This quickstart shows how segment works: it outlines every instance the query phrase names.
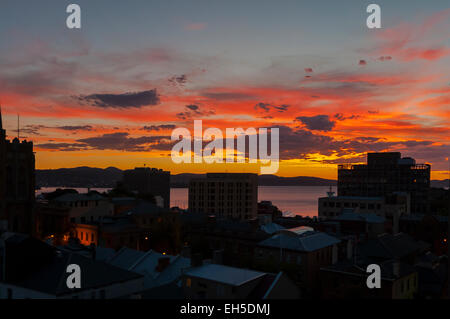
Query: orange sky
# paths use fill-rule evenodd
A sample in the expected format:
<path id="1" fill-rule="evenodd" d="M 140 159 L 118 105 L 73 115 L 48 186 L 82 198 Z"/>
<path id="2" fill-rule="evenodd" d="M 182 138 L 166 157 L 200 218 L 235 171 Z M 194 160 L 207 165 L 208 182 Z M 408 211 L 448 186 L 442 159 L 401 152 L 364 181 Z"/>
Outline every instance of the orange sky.
<path id="1" fill-rule="evenodd" d="M 193 131 L 193 120 L 203 120 L 204 128 L 264 128 L 278 127 L 280 131 L 280 168 L 277 174 L 283 176 L 312 176 L 335 179 L 337 174 L 336 163 L 365 163 L 365 153 L 372 151 L 400 151 L 405 156 L 414 157 L 418 163 L 431 163 L 433 179 L 446 179 L 450 149 L 450 50 L 446 44 L 450 38 L 450 9 L 433 12 L 425 16 L 411 16 L 389 21 L 383 29 L 376 31 L 354 28 L 352 36 L 335 35 L 341 40 L 340 46 L 322 48 L 310 39 L 300 40 L 297 48 L 274 50 L 270 43 L 271 54 L 255 49 L 254 56 L 235 47 L 222 47 L 216 42 L 214 49 L 193 49 L 187 44 L 148 43 L 138 44 L 138 38 L 127 41 L 128 48 L 100 46 L 89 33 L 65 33 L 55 40 L 36 34 L 12 41 L 8 49 L 0 52 L 0 96 L 3 109 L 3 123 L 10 138 L 16 135 L 16 117 L 19 112 L 21 119 L 21 136 L 34 142 L 38 169 L 82 166 L 130 168 L 144 165 L 166 169 L 173 173 L 219 171 L 259 172 L 259 167 L 251 164 L 174 164 L 170 157 L 172 129 L 181 126 Z M 212 23 L 193 22 L 182 27 L 179 32 L 198 33 L 208 31 Z M 31 30 L 11 29 L 2 31 L 11 34 L 31 34 Z"/>

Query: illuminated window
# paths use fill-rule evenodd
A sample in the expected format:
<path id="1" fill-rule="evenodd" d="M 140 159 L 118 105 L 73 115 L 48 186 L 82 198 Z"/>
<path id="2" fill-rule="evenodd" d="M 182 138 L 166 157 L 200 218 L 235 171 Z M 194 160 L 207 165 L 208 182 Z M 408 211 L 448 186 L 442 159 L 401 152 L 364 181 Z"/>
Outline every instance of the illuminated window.
<path id="1" fill-rule="evenodd" d="M 192 283 L 191 284 L 191 280 L 192 279 L 188 278 L 186 280 L 186 287 L 190 288 Z"/>

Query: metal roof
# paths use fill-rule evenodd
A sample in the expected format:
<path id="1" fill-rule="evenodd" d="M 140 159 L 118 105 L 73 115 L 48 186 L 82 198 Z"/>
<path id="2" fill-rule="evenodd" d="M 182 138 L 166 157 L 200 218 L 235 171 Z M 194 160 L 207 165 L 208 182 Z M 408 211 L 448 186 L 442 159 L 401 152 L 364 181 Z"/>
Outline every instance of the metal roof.
<path id="1" fill-rule="evenodd" d="M 235 286 L 240 286 L 248 282 L 259 278 L 265 275 L 265 273 L 247 269 L 238 268 L 215 264 L 208 264 L 204 265 L 190 269 L 185 274 L 188 276 L 219 282 L 230 285 Z"/>

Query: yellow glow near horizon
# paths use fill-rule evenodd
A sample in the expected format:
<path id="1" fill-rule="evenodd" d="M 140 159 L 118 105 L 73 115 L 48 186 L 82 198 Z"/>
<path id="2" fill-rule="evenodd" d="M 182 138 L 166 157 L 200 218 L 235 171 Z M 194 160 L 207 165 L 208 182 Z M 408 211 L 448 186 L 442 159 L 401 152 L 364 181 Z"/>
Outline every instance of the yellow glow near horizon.
<path id="1" fill-rule="evenodd" d="M 96 167 L 101 168 L 116 167 L 120 169 L 130 169 L 143 166 L 160 168 L 169 171 L 173 174 L 188 173 L 225 172 L 235 172 L 260 173 L 259 164 L 241 163 L 203 164 L 174 164 L 171 159 L 169 154 L 163 157 L 160 153 L 125 152 L 109 151 L 71 152 L 41 151 L 36 153 L 36 169 L 43 169 L 71 168 L 83 166 Z M 314 159 L 294 159 L 281 161 L 278 173 L 276 175 L 285 177 L 304 176 L 316 177 L 337 180 L 337 164 L 325 164 L 320 162 L 323 158 L 314 157 Z M 448 171 L 431 170 L 431 179 L 436 180 L 442 180 L 447 179 L 449 175 Z M 335 157 L 325 158 L 335 160 Z"/>

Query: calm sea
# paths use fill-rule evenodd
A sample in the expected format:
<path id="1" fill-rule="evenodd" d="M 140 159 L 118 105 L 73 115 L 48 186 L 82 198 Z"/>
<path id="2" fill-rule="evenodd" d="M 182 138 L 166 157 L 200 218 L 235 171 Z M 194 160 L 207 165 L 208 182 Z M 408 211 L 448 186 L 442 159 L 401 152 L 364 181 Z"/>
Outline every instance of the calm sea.
<path id="1" fill-rule="evenodd" d="M 317 216 L 318 198 L 326 196 L 326 192 L 330 190 L 328 186 L 260 186 L 258 189 L 258 201 L 262 201 L 264 200 L 271 201 L 275 205 L 286 215 Z M 171 188 L 171 206 L 177 206 L 181 208 L 187 208 L 188 204 L 188 188 Z M 57 188 L 42 188 L 35 193 L 38 195 L 44 192 L 52 192 Z M 110 189 L 106 188 L 93 188 L 90 190 L 95 190 L 100 192 L 104 192 Z M 87 188 L 75 188 L 81 193 L 87 192 Z M 336 192 L 336 187 L 333 187 L 332 191 Z"/>
<path id="2" fill-rule="evenodd" d="M 270 201 L 282 211 L 286 215 L 318 216 L 318 198 L 328 196 L 326 194 L 329 190 L 329 186 L 258 186 L 258 201 L 262 201 L 265 200 Z M 188 202 L 188 188 L 173 188 L 171 191 L 171 206 L 178 206 L 181 208 L 187 208 Z M 336 187 L 332 187 L 332 191 L 336 192 Z"/>

